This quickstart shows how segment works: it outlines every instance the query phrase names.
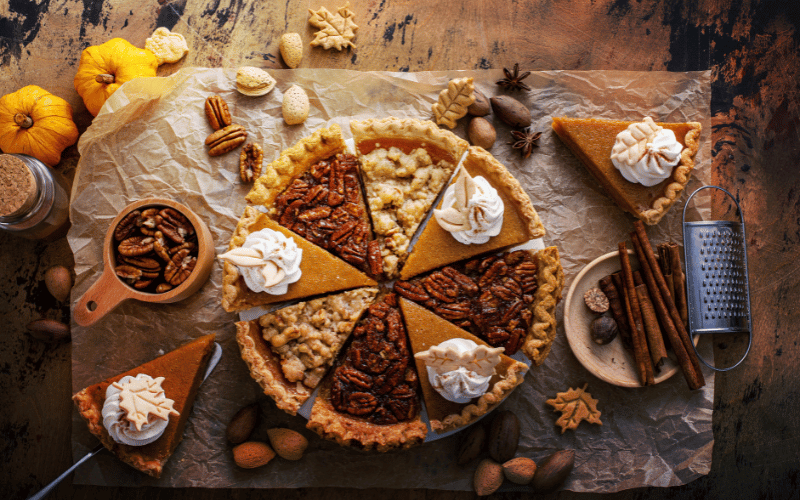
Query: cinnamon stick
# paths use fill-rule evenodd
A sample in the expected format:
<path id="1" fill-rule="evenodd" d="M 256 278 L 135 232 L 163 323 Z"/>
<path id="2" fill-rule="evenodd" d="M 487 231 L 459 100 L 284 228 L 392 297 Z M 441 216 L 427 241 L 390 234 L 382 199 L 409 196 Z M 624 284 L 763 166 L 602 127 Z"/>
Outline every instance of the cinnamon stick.
<path id="1" fill-rule="evenodd" d="M 669 250 L 669 243 L 662 243 L 657 246 L 660 268 L 667 284 L 667 287 L 674 301 L 675 294 L 672 265 L 671 254 Z"/>
<path id="2" fill-rule="evenodd" d="M 626 244 L 625 242 L 619 242 L 619 254 L 622 270 L 622 276 L 624 281 L 625 299 L 628 306 L 628 321 L 632 326 L 631 331 L 634 350 L 634 356 L 637 366 L 642 386 L 654 384 L 653 368 L 648 350 L 638 299 L 635 289 L 632 270 Z"/>
<path id="3" fill-rule="evenodd" d="M 628 323 L 624 304 L 622 300 L 620 291 L 617 288 L 611 276 L 607 276 L 599 280 L 599 286 L 609 300 L 609 306 L 613 317 L 617 324 L 619 332 L 625 346 L 631 346 L 631 335 Z"/>
<path id="4" fill-rule="evenodd" d="M 650 298 L 648 290 L 642 279 L 640 271 L 634 271 L 634 281 L 647 339 L 650 356 L 656 373 L 660 373 L 661 369 L 667 358 L 666 348 L 656 312 Z"/>
<path id="5" fill-rule="evenodd" d="M 623 337 L 626 348 L 633 349 L 632 338 L 632 325 L 627 323 L 627 309 L 629 307 L 624 299 L 625 293 L 624 281 L 622 277 L 622 271 L 618 271 L 610 275 L 615 286 L 619 292 L 622 300 L 623 311 L 625 315 L 627 327 L 628 337 Z"/>
<path id="6" fill-rule="evenodd" d="M 664 278 L 660 271 L 644 227 L 640 220 L 634 223 L 635 231 L 631 235 L 637 255 L 643 270 L 643 274 L 651 297 L 660 319 L 681 366 L 690 388 L 694 390 L 705 385 L 705 381 L 700 368 L 700 364 L 688 333 L 682 323 L 674 302 L 668 292 Z"/>
<path id="7" fill-rule="evenodd" d="M 684 325 L 688 325 L 688 307 L 685 283 L 685 275 L 682 267 L 679 246 L 672 241 L 669 245 L 672 275 L 675 293 L 673 297 Z"/>

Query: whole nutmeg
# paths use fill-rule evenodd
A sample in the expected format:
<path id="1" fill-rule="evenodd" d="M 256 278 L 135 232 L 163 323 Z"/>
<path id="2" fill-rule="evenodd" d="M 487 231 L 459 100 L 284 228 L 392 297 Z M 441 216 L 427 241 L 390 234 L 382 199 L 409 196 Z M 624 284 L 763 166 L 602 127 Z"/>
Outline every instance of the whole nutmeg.
<path id="1" fill-rule="evenodd" d="M 59 265 L 48 268 L 45 272 L 44 279 L 46 287 L 50 294 L 60 302 L 62 302 L 69 297 L 72 286 L 72 277 L 71 273 L 66 267 Z"/>
<path id="2" fill-rule="evenodd" d="M 457 456 L 457 465 L 465 465 L 478 457 L 485 447 L 487 433 L 484 425 L 473 425 L 467 433 L 466 432 L 463 439 L 460 444 Z"/>
<path id="3" fill-rule="evenodd" d="M 490 426 L 488 442 L 488 451 L 491 458 L 500 463 L 504 463 L 514 457 L 518 446 L 520 431 L 520 423 L 515 414 L 509 411 L 498 411 L 493 419 Z"/>
<path id="4" fill-rule="evenodd" d="M 560 450 L 549 456 L 540 462 L 534 475 L 532 483 L 533 488 L 538 492 L 547 492 L 553 490 L 567 478 L 573 468 L 575 455 L 573 450 Z"/>
<path id="5" fill-rule="evenodd" d="M 281 457 L 288 460 L 298 460 L 302 458 L 303 454 L 309 443 L 307 439 L 301 434 L 293 430 L 285 428 L 271 428 L 267 432 L 270 442 L 275 452 Z"/>
<path id="6" fill-rule="evenodd" d="M 467 133 L 470 141 L 473 145 L 478 146 L 486 150 L 491 149 L 496 139 L 496 131 L 492 124 L 484 118 L 480 117 L 474 117 L 469 123 Z"/>
<path id="7" fill-rule="evenodd" d="M 502 484 L 504 478 L 502 465 L 490 459 L 486 458 L 480 462 L 475 472 L 473 479 L 473 487 L 478 496 L 486 496 L 498 490 Z"/>
<path id="8" fill-rule="evenodd" d="M 489 114 L 491 110 L 491 104 L 487 98 L 479 89 L 475 88 L 473 92 L 475 97 L 475 101 L 467 108 L 468 114 L 475 116 L 485 116 Z"/>
<path id="9" fill-rule="evenodd" d="M 234 416 L 229 423 L 226 432 L 226 436 L 229 442 L 233 444 L 237 444 L 245 442 L 250 436 L 257 424 L 259 413 L 259 407 L 257 403 L 253 403 L 240 409 Z"/>
<path id="10" fill-rule="evenodd" d="M 31 337 L 44 342 L 56 342 L 64 340 L 69 340 L 71 335 L 69 325 L 56 320 L 44 318 L 32 321 L 26 327 Z"/>
<path id="11" fill-rule="evenodd" d="M 528 108 L 523 104 L 517 100 L 509 96 L 502 95 L 491 98 L 490 102 L 495 115 L 508 125 L 519 128 L 525 128 L 529 126 L 532 120 L 531 114 Z"/>
<path id="12" fill-rule="evenodd" d="M 606 345 L 616 338 L 618 331 L 618 326 L 616 322 L 613 318 L 606 316 L 602 316 L 595 319 L 591 322 L 590 329 L 592 340 L 599 345 Z"/>
<path id="13" fill-rule="evenodd" d="M 234 460 L 237 466 L 248 469 L 260 467 L 270 462 L 277 455 L 266 443 L 255 441 L 249 441 L 239 444 L 233 448 L 233 454 Z"/>
<path id="14" fill-rule="evenodd" d="M 502 464 L 504 476 L 510 481 L 516 484 L 525 485 L 529 484 L 533 478 L 537 468 L 535 461 L 526 457 L 516 457 Z"/>

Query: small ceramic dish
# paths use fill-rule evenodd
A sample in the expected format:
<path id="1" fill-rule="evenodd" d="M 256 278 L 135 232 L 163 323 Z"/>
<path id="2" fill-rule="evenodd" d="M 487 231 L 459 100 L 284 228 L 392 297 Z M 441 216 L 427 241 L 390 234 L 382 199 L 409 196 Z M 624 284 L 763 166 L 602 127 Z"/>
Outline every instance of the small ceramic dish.
<path id="1" fill-rule="evenodd" d="M 600 279 L 620 270 L 619 252 L 615 251 L 597 258 L 582 269 L 571 285 L 566 298 L 564 309 L 564 323 L 566 336 L 570 347 L 578 360 L 586 369 L 599 378 L 611 384 L 623 387 L 641 387 L 632 351 L 625 348 L 619 336 L 607 345 L 598 345 L 590 338 L 590 324 L 598 315 L 590 310 L 586 305 L 583 298 L 586 291 L 597 286 Z M 655 384 L 671 378 L 680 368 L 674 359 L 670 358 L 663 365 L 660 372 L 655 374 Z M 632 270 L 639 270 L 639 264 L 632 250 L 629 251 Z"/>
<path id="2" fill-rule="evenodd" d="M 187 207 L 170 199 L 149 198 L 128 204 L 111 223 L 106 233 L 103 245 L 103 254 L 104 270 L 100 277 L 75 304 L 72 315 L 78 325 L 88 326 L 96 322 L 124 301 L 130 299 L 153 303 L 170 303 L 182 300 L 193 294 L 208 280 L 215 257 L 213 238 L 206 224 L 192 211 Z M 125 283 L 115 272 L 115 248 L 114 232 L 121 220 L 132 211 L 149 207 L 168 207 L 176 210 L 185 216 L 191 223 L 197 235 L 198 253 L 195 268 L 184 282 L 172 289 L 162 293 L 150 293 L 137 290 Z"/>

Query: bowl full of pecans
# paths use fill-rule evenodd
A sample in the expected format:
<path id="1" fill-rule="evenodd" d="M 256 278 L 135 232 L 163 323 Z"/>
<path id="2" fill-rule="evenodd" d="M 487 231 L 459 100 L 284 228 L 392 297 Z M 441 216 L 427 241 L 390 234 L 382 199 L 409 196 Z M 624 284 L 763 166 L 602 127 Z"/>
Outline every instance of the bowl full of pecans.
<path id="1" fill-rule="evenodd" d="M 190 208 L 169 199 L 149 198 L 128 204 L 110 224 L 105 237 L 103 249 L 104 270 L 100 277 L 77 302 L 73 310 L 73 317 L 80 326 L 87 326 L 93 324 L 124 301 L 130 299 L 153 303 L 168 303 L 180 301 L 195 293 L 208 280 L 214 260 L 214 249 L 212 236 L 206 224 Z"/>

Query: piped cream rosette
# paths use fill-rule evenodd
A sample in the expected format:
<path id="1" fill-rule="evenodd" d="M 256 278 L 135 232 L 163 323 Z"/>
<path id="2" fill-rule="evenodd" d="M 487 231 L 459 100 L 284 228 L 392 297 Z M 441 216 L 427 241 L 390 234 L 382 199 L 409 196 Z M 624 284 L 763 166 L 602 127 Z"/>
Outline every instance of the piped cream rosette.
<path id="1" fill-rule="evenodd" d="M 464 244 L 482 244 L 487 242 L 490 238 L 499 234 L 503 225 L 504 204 L 496 189 L 482 176 L 471 177 L 462 165 L 458 171 L 456 179 L 446 190 L 443 198 L 442 209 L 434 209 L 434 216 L 441 227 L 452 234 L 457 241 Z"/>
<path id="2" fill-rule="evenodd" d="M 302 251 L 293 240 L 276 231 L 269 229 L 263 229 L 248 235 L 243 245 L 218 256 L 219 259 L 229 262 L 238 268 L 248 288 L 255 292 L 263 292 L 275 295 L 282 295 L 286 293 L 289 285 L 299 280 L 301 276 L 300 264 L 302 259 Z"/>
<path id="3" fill-rule="evenodd" d="M 480 345 L 469 339 L 459 338 L 448 340 L 425 351 L 415 354 L 415 358 L 420 359 L 425 363 L 431 385 L 443 398 L 456 403 L 467 403 L 485 394 L 489 388 L 490 381 L 495 372 L 495 368 L 501 361 L 500 355 L 505 349 L 501 347 L 496 348 Z"/>
<path id="4" fill-rule="evenodd" d="M 161 385 L 165 377 L 153 378 L 145 374 L 139 374 L 135 377 L 126 376 L 108 386 L 102 413 L 104 426 L 113 440 L 119 443 L 135 446 L 142 446 L 153 442 L 161 436 L 168 425 L 170 416 L 180 416 L 173 407 L 174 401 L 166 397 Z"/>

